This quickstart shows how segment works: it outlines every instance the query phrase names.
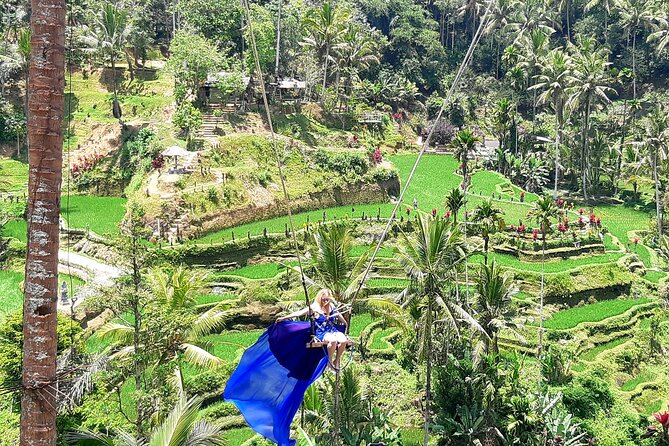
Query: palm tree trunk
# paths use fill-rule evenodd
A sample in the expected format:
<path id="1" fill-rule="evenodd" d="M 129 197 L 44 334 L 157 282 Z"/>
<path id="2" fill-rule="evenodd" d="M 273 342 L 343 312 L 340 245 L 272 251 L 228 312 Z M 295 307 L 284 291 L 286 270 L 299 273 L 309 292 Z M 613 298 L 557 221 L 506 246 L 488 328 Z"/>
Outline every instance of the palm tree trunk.
<path id="1" fill-rule="evenodd" d="M 543 345 L 543 333 L 544 311 L 544 301 L 545 267 L 545 249 L 546 245 L 545 240 L 545 231 L 543 231 L 542 238 L 544 239 L 542 245 L 541 281 L 540 284 L 540 300 L 539 317 L 538 350 L 538 389 L 541 390 L 543 382 L 542 371 Z"/>
<path id="2" fill-rule="evenodd" d="M 279 0 L 278 4 L 277 23 L 276 39 L 275 60 L 275 73 L 276 81 L 278 82 L 279 71 L 280 51 L 281 29 L 281 21 L 282 5 L 283 1 Z"/>
<path id="3" fill-rule="evenodd" d="M 59 228 L 63 136 L 65 56 L 65 0 L 33 0 L 31 22 L 31 62 L 29 75 L 30 85 L 28 124 L 29 145 L 28 226 L 28 242 L 25 273 L 23 316 L 23 354 L 20 446 L 56 446 L 56 404 L 57 309 Z"/>
<path id="4" fill-rule="evenodd" d="M 559 160 L 560 140 L 561 120 L 559 116 L 561 114 L 558 110 L 559 105 L 556 100 L 556 127 L 555 158 L 554 187 L 553 198 L 557 200 L 558 194 L 558 189 L 559 167 Z"/>
<path id="5" fill-rule="evenodd" d="M 428 302 L 426 332 L 427 339 L 426 366 L 426 391 L 424 421 L 424 439 L 423 446 L 428 446 L 429 438 L 430 414 L 431 388 L 432 360 L 432 339 L 431 335 L 432 321 L 432 300 L 430 296 L 428 296 Z"/>
<path id="6" fill-rule="evenodd" d="M 327 76 L 328 66 L 329 56 L 330 46 L 328 42 L 326 45 L 326 52 L 324 64 L 323 82 L 322 86 L 321 101 L 320 101 L 322 106 L 324 105 L 326 90 L 326 86 Z"/>
<path id="7" fill-rule="evenodd" d="M 588 148 L 589 121 L 590 109 L 590 101 L 588 96 L 586 102 L 586 107 L 584 111 L 584 123 L 582 133 L 582 161 L 581 159 L 582 167 L 582 184 L 584 200 L 588 202 L 587 181 Z"/>
<path id="8" fill-rule="evenodd" d="M 655 194 L 657 219 L 657 223 L 658 235 L 661 237 L 663 233 L 662 222 L 662 217 L 661 208 L 659 187 L 660 187 L 658 175 L 658 171 L 657 148 L 653 152 L 653 177 L 655 185 Z"/>
<path id="9" fill-rule="evenodd" d="M 636 36 L 635 30 L 633 30 L 634 32 L 632 38 L 632 60 L 633 82 L 633 99 L 636 100 L 637 89 L 636 86 L 637 82 L 636 81 L 636 52 L 635 48 Z"/>

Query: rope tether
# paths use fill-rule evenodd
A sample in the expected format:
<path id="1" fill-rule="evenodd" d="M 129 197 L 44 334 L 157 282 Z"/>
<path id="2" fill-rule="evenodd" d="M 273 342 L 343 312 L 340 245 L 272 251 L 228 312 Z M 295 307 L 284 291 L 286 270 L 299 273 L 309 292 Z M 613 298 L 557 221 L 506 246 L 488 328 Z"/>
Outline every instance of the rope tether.
<path id="1" fill-rule="evenodd" d="M 351 301 L 352 306 L 354 304 L 368 276 L 374 261 L 389 230 L 397 214 L 397 210 L 402 203 L 406 192 L 421 159 L 428 147 L 438 123 L 441 119 L 446 107 L 459 84 L 461 76 L 471 60 L 473 52 L 483 33 L 482 31 L 487 23 L 492 4 L 492 0 L 488 0 L 488 6 L 465 56 L 460 66 L 452 84 L 444 99 L 443 103 L 426 139 L 423 144 L 414 164 L 410 172 L 394 207 L 391 215 L 378 242 Z M 465 177 L 464 182 L 468 181 Z"/>
<path id="2" fill-rule="evenodd" d="M 265 113 L 271 136 L 272 145 L 276 160 L 283 193 L 286 204 L 290 226 L 293 244 L 298 262 L 302 284 L 305 295 L 305 301 L 308 309 L 308 313 L 311 324 L 311 333 L 314 334 L 314 329 L 313 312 L 309 300 L 307 285 L 295 231 L 289 194 L 287 190 L 285 178 L 283 173 L 276 135 L 275 134 L 262 71 L 260 63 L 250 11 L 248 0 L 242 0 L 242 2 L 245 12 L 257 74 L 261 89 Z"/>

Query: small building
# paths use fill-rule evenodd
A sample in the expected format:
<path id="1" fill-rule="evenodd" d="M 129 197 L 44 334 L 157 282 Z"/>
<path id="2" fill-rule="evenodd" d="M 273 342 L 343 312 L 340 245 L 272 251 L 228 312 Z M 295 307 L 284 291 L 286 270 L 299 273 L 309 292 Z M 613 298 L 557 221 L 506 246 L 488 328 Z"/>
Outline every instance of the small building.
<path id="1" fill-rule="evenodd" d="M 244 110 L 246 103 L 252 98 L 252 78 L 241 73 L 237 72 L 217 72 L 208 75 L 206 80 L 201 87 L 199 93 L 199 99 L 207 105 L 217 105 L 224 108 L 233 108 L 239 110 Z"/>
<path id="2" fill-rule="evenodd" d="M 305 94 L 307 85 L 305 81 L 301 81 L 293 78 L 282 78 L 275 83 L 269 84 L 274 87 L 274 97 L 282 107 L 285 105 L 292 105 L 298 108 L 300 107 Z"/>

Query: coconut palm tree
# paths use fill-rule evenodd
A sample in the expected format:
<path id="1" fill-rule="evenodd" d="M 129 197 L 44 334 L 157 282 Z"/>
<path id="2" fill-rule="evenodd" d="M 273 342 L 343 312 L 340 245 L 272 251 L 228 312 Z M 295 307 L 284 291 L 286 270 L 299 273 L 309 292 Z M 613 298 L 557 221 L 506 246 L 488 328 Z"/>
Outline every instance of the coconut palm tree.
<path id="1" fill-rule="evenodd" d="M 332 58 L 330 53 L 334 45 L 341 41 L 346 31 L 345 25 L 350 19 L 348 15 L 341 6 L 337 7 L 331 2 L 324 2 L 320 8 L 316 8 L 310 9 L 305 20 L 305 26 L 310 36 L 304 38 L 304 43 L 313 48 L 316 52 L 318 57 L 323 60 L 323 78 L 321 98 L 321 104 L 325 99 L 325 93 L 328 74 L 328 66 Z"/>
<path id="2" fill-rule="evenodd" d="M 587 12 L 599 6 L 603 10 L 604 14 L 604 41 L 608 46 L 608 24 L 609 18 L 611 11 L 616 5 L 616 0 L 589 0 L 585 5 L 584 11 Z"/>
<path id="3" fill-rule="evenodd" d="M 365 31 L 361 25 L 355 22 L 350 22 L 348 25 L 340 43 L 335 44 L 332 49 L 335 54 L 338 69 L 337 82 L 337 90 L 339 90 L 339 73 L 343 73 L 347 82 L 344 87 L 344 91 L 347 96 L 354 83 L 359 80 L 358 73 L 362 70 L 369 68 L 371 65 L 380 63 L 379 56 L 379 50 L 381 45 L 380 36 Z"/>
<path id="4" fill-rule="evenodd" d="M 502 98 L 496 103 L 494 105 L 491 111 L 492 115 L 491 120 L 491 125 L 492 131 L 498 140 L 499 148 L 502 153 L 506 150 L 508 150 L 507 144 L 509 143 L 515 113 L 514 106 L 508 98 Z"/>
<path id="5" fill-rule="evenodd" d="M 653 25 L 653 32 L 647 37 L 647 42 L 652 43 L 657 42 L 656 50 L 659 55 L 669 44 L 669 6 L 665 3 L 663 11 L 660 7 L 654 12 L 656 12 Z"/>
<path id="6" fill-rule="evenodd" d="M 465 205 L 466 201 L 465 196 L 463 192 L 460 188 L 456 187 L 451 190 L 445 197 L 445 207 L 451 212 L 452 216 L 454 222 L 457 222 L 457 215 L 461 208 Z"/>
<path id="7" fill-rule="evenodd" d="M 504 227 L 505 223 L 503 217 L 504 213 L 500 208 L 496 207 L 491 198 L 481 202 L 474 210 L 471 222 L 478 226 L 482 237 L 484 241 L 484 262 L 487 266 L 488 261 L 489 241 L 491 234 Z"/>
<path id="8" fill-rule="evenodd" d="M 579 41 L 579 45 L 570 45 L 574 62 L 574 66 L 568 81 L 571 86 L 566 89 L 569 94 L 567 105 L 573 109 L 580 108 L 583 114 L 582 132 L 581 137 L 582 141 L 581 160 L 581 176 L 584 199 L 588 201 L 588 181 L 589 157 L 588 144 L 590 129 L 590 118 L 592 113 L 601 104 L 608 104 L 610 100 L 608 95 L 616 91 L 609 86 L 611 79 L 608 69 L 609 64 L 607 56 L 609 51 L 605 48 L 597 48 L 594 38 L 584 38 Z"/>
<path id="9" fill-rule="evenodd" d="M 57 318 L 59 230 L 63 140 L 62 125 L 64 117 L 65 17 L 66 6 L 64 0 L 32 1 L 31 18 L 31 52 L 28 82 L 31 87 L 28 102 L 29 170 L 27 216 L 28 224 L 23 306 L 22 387 L 20 427 L 20 445 L 56 446 L 57 437 L 56 424 Z"/>
<path id="10" fill-rule="evenodd" d="M 533 220 L 539 225 L 542 236 L 542 257 L 541 280 L 540 290 L 539 327 L 538 357 L 539 369 L 539 386 L 542 386 L 542 372 L 541 367 L 543 352 L 543 332 L 544 310 L 544 292 L 545 274 L 544 269 L 545 261 L 546 235 L 550 229 L 551 221 L 558 217 L 558 209 L 553 199 L 546 195 L 535 201 L 533 207 L 528 213 L 528 217 Z"/>
<path id="11" fill-rule="evenodd" d="M 654 22 L 656 16 L 654 12 L 657 8 L 656 2 L 652 0 L 616 0 L 616 5 L 621 17 L 620 24 L 625 31 L 629 43 L 630 38 L 632 42 L 632 48 L 633 98 L 636 99 L 637 93 L 636 58 L 636 39 L 637 35 L 642 28 L 651 28 Z"/>
<path id="12" fill-rule="evenodd" d="M 532 87 L 536 77 L 540 72 L 546 61 L 546 56 L 549 49 L 549 33 L 542 28 L 537 28 L 522 36 L 517 36 L 517 44 L 526 51 L 520 53 L 517 65 L 527 74 L 526 80 L 527 80 L 528 89 Z M 537 89 L 533 90 L 532 107 L 532 113 L 533 131 L 536 116 L 537 96 Z"/>
<path id="13" fill-rule="evenodd" d="M 117 75 L 116 70 L 116 61 L 119 53 L 125 45 L 131 32 L 128 15 L 127 11 L 123 10 L 111 3 L 103 4 L 102 10 L 97 18 L 92 30 L 82 37 L 82 41 L 92 50 L 100 51 L 104 57 L 108 57 L 111 65 L 113 85 L 113 116 L 117 119 L 121 119 L 122 113 L 118 99 Z"/>
<path id="14" fill-rule="evenodd" d="M 571 73 L 572 65 L 571 59 L 567 53 L 558 47 L 549 52 L 547 62 L 544 66 L 541 73 L 536 77 L 536 84 L 530 88 L 542 91 L 538 98 L 539 103 L 551 103 L 555 112 L 556 128 L 555 153 L 555 172 L 553 197 L 557 199 L 558 191 L 560 148 L 560 138 L 565 118 L 564 116 L 567 97 L 567 90 Z"/>
<path id="15" fill-rule="evenodd" d="M 64 435 L 67 443 L 73 445 L 104 446 L 222 446 L 226 444 L 223 434 L 223 429 L 201 419 L 199 411 L 202 401 L 198 398 L 187 399 L 182 391 L 171 413 L 152 431 L 148 440 L 138 440 L 132 434 L 121 429 L 115 430 L 115 435 L 111 436 L 107 433 L 99 433 L 88 431 L 71 432 Z"/>
<path id="16" fill-rule="evenodd" d="M 476 144 L 481 142 L 481 138 L 477 136 L 469 129 L 465 129 L 458 132 L 455 137 L 451 142 L 449 146 L 454 150 L 454 156 L 461 162 L 461 170 L 463 177 L 463 184 L 465 189 L 469 183 L 468 166 L 469 156 L 476 152 Z"/>
<path id="17" fill-rule="evenodd" d="M 518 326 L 512 322 L 516 312 L 512 306 L 512 297 L 518 290 L 514 284 L 512 275 L 503 271 L 494 261 L 489 265 L 483 265 L 479 272 L 474 301 L 472 306 L 476 313 L 477 320 L 488 336 L 482 338 L 482 346 L 485 353 L 499 354 L 498 340 L 500 331 L 506 329 L 514 331 Z"/>
<path id="18" fill-rule="evenodd" d="M 652 169 L 652 173 L 655 190 L 657 229 L 660 236 L 663 234 L 663 223 L 662 206 L 660 192 L 660 181 L 658 173 L 659 164 L 665 159 L 669 153 L 669 117 L 666 109 L 658 108 L 644 120 L 645 132 L 642 143 L 646 150 Z"/>
<path id="19" fill-rule="evenodd" d="M 449 298 L 450 294 L 444 287 L 449 282 L 454 270 L 467 256 L 461 232 L 450 220 L 436 219 L 422 213 L 415 224 L 415 230 L 412 234 L 402 233 L 399 249 L 399 261 L 411 282 L 410 286 L 400 294 L 399 300 L 404 307 L 417 306 L 421 310 L 416 329 L 419 341 L 419 357 L 426 362 L 426 401 L 424 417 L 424 446 L 428 444 L 430 421 L 432 363 L 432 341 L 434 325 L 439 322 L 447 324 L 459 333 L 457 320 L 463 320 L 476 329 L 486 335 L 476 320 L 456 302 Z M 434 319 L 438 315 L 440 319 Z"/>

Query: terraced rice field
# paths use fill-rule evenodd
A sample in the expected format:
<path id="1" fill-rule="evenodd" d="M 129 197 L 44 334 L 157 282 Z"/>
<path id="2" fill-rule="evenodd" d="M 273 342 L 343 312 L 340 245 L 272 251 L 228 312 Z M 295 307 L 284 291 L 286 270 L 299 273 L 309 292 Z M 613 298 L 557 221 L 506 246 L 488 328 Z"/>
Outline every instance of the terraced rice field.
<path id="1" fill-rule="evenodd" d="M 207 336 L 206 340 L 210 342 L 213 346 L 213 353 L 220 358 L 227 362 L 231 362 L 235 360 L 240 351 L 254 344 L 262 334 L 263 330 L 251 330 L 249 331 L 229 331 L 223 334 L 219 334 Z"/>
<path id="2" fill-rule="evenodd" d="M 398 328 L 391 327 L 383 329 L 374 331 L 372 337 L 369 348 L 375 350 L 380 350 L 389 348 L 393 346 L 392 344 L 388 342 L 385 338 L 398 330 L 396 329 Z"/>
<path id="3" fill-rule="evenodd" d="M 606 343 L 597 346 L 587 351 L 587 352 L 580 356 L 580 360 L 581 359 L 585 361 L 591 362 L 595 360 L 597 356 L 605 351 L 610 350 L 614 348 L 623 344 L 632 338 L 628 336 L 626 337 L 622 337 Z"/>
<path id="4" fill-rule="evenodd" d="M 626 391 L 631 391 L 635 389 L 639 384 L 647 382 L 652 382 L 656 378 L 656 374 L 651 372 L 643 373 L 630 380 L 625 382 L 620 388 L 621 390 Z"/>
<path id="5" fill-rule="evenodd" d="M 619 299 L 602 301 L 592 304 L 567 309 L 554 314 L 551 318 L 545 321 L 544 325 L 547 329 L 562 330 L 573 328 L 582 323 L 587 322 L 598 322 L 613 316 L 619 315 L 636 306 L 650 302 L 649 298 L 640 298 L 636 299 Z"/>
<path id="6" fill-rule="evenodd" d="M 616 262 L 625 254 L 616 252 L 606 254 L 560 260 L 547 261 L 544 265 L 544 271 L 547 273 L 558 273 L 568 271 L 583 266 L 594 264 L 604 264 Z M 513 255 L 496 253 L 489 253 L 489 262 L 494 259 L 499 265 L 506 267 L 524 271 L 541 272 L 541 262 L 523 262 Z M 472 263 L 483 263 L 484 259 L 483 255 L 476 255 L 472 257 Z"/>
<path id="7" fill-rule="evenodd" d="M 643 277 L 647 280 L 653 283 L 659 283 L 661 279 L 665 278 L 666 277 L 666 273 L 662 271 L 654 271 L 650 270 L 652 271 L 646 271 L 646 272 Z"/>
<path id="8" fill-rule="evenodd" d="M 349 333 L 352 337 L 357 337 L 361 335 L 362 330 L 376 320 L 378 320 L 368 313 L 361 313 L 353 316 L 351 322 Z"/>
<path id="9" fill-rule="evenodd" d="M 216 276 L 237 276 L 252 279 L 266 279 L 273 278 L 281 272 L 284 272 L 288 266 L 277 263 L 262 263 L 264 264 L 250 265 L 237 269 L 220 273 Z M 293 265 L 297 262 L 286 262 L 287 265 Z"/>

